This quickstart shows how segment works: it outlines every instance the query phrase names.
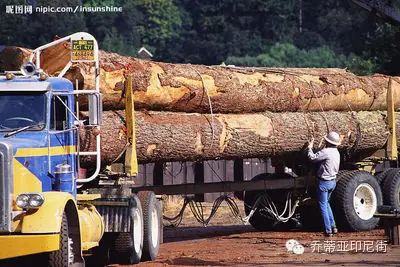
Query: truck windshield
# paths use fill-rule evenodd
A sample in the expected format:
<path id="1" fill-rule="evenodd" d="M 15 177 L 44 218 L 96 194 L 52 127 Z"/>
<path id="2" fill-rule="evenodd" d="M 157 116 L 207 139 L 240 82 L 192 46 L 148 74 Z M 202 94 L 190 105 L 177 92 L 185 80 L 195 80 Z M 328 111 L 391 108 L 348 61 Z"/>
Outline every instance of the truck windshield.
<path id="1" fill-rule="evenodd" d="M 33 126 L 26 130 L 42 130 L 45 126 L 45 122 L 46 118 L 45 114 L 46 110 L 46 95 L 42 92 L 0 92 L 0 131 L 12 131 L 22 127 Z"/>

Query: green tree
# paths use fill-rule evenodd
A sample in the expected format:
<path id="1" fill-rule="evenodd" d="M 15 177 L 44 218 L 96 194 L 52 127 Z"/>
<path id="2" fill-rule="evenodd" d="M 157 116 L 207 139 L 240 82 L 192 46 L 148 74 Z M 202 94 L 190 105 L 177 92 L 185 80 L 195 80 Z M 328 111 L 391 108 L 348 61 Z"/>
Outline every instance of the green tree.
<path id="1" fill-rule="evenodd" d="M 126 55 L 136 56 L 142 42 L 140 33 L 138 31 L 138 24 L 143 20 L 144 16 L 137 8 L 134 1 L 116 0 L 108 0 L 109 4 L 113 6 L 122 7 L 122 13 L 96 13 L 86 14 L 86 22 L 89 32 L 95 36 L 99 43 L 102 49 Z M 102 1 L 94 0 L 90 0 L 90 6 L 103 6 Z"/>
<path id="2" fill-rule="evenodd" d="M 179 10 L 173 0 L 138 0 L 133 2 L 135 7 L 143 14 L 143 19 L 138 23 L 137 30 L 141 37 L 142 43 L 155 49 L 162 48 L 168 41 L 177 37 L 176 31 L 178 30 L 182 22 Z"/>
<path id="3" fill-rule="evenodd" d="M 255 57 L 246 56 L 244 57 L 228 57 L 225 64 L 230 64 L 242 66 L 252 66 L 275 67 L 323 67 L 327 68 L 334 67 L 348 68 L 357 74 L 363 75 L 372 73 L 377 68 L 373 61 L 369 60 L 365 60 L 353 54 L 346 56 L 342 54 L 338 54 L 328 47 L 324 46 L 316 48 L 312 48 L 308 50 L 300 49 L 289 43 L 276 43 L 268 48 L 265 52 Z"/>
<path id="4" fill-rule="evenodd" d="M 6 6 L 13 5 L 11 6 L 24 4 L 24 0 L 15 0 L 17 1 L 9 0 L 5 0 L 0 2 L 0 26 L 1 24 L 0 31 L 0 45 L 20 45 L 18 46 L 29 45 L 30 48 L 32 46 L 24 42 L 24 36 L 27 29 L 27 16 L 23 15 L 18 15 L 14 14 L 6 13 Z"/>
<path id="5" fill-rule="evenodd" d="M 16 6 L 27 4 L 24 0 L 13 1 L 7 0 L 0 3 L 0 22 L 2 26 L 0 29 L 0 43 L 6 45 L 16 45 L 25 46 L 33 48 L 49 42 L 56 36 L 65 36 L 77 31 L 85 31 L 86 29 L 84 18 L 82 14 L 64 13 L 38 13 L 33 9 L 32 14 L 4 14 L 7 5 Z M 37 6 L 75 6 L 80 4 L 80 0 L 38 0 L 35 2 Z"/>
<path id="6" fill-rule="evenodd" d="M 366 39 L 366 46 L 363 51 L 363 58 L 368 58 L 373 61 L 377 62 L 378 66 L 378 71 L 384 73 L 395 75 L 398 75 L 400 72 L 400 24 L 390 24 L 386 22 L 381 20 L 377 20 L 375 24 L 373 29 Z"/>
<path id="7" fill-rule="evenodd" d="M 306 1 L 294 0 L 279 1 L 273 0 L 89 0 L 34 0 L 36 5 L 51 6 L 74 6 L 82 4 L 88 6 L 121 6 L 124 11 L 112 13 L 46 14 L 18 15 L 5 13 L 5 5 L 24 5 L 26 0 L 2 0 L 0 4 L 0 45 L 18 45 L 32 48 L 52 40 L 56 35 L 62 36 L 79 31 L 88 31 L 96 37 L 101 48 L 123 54 L 135 56 L 139 48 L 144 45 L 155 54 L 156 60 L 205 64 L 218 64 L 226 60 L 246 65 L 303 66 L 324 66 L 349 67 L 361 73 L 370 73 L 374 71 L 393 74 L 398 74 L 400 69 L 400 35 L 399 24 L 390 24 L 385 20 L 365 11 L 347 0 L 310 0 Z"/>

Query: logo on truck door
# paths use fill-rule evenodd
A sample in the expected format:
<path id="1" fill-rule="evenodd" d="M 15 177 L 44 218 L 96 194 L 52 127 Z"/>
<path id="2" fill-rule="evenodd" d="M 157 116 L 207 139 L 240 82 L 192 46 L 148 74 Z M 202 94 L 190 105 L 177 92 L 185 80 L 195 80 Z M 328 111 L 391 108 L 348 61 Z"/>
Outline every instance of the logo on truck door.
<path id="1" fill-rule="evenodd" d="M 92 40 L 85 40 L 81 39 L 83 40 L 72 40 L 72 51 L 71 60 L 75 62 L 80 61 L 92 61 L 95 59 L 94 54 L 94 41 Z"/>

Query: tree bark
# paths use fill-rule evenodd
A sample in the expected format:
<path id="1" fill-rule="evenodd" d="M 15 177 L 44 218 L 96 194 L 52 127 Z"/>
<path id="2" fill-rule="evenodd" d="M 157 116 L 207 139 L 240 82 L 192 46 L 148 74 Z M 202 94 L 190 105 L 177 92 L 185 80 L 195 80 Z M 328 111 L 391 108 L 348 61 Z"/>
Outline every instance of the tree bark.
<path id="1" fill-rule="evenodd" d="M 358 76 L 340 69 L 310 69 L 288 68 L 232 68 L 217 66 L 208 66 L 184 64 L 174 64 L 145 61 L 128 57 L 124 57 L 113 53 L 101 52 L 101 90 L 103 94 L 103 105 L 106 110 L 124 109 L 123 92 L 123 85 L 124 75 L 131 75 L 133 79 L 133 86 L 136 109 L 175 111 L 182 112 L 210 113 L 211 109 L 216 113 L 246 113 L 263 112 L 326 111 L 330 110 L 343 111 L 384 110 L 386 106 L 386 95 L 388 84 L 388 77 L 383 75 Z M 93 69 L 79 67 L 80 73 L 84 78 L 85 88 L 93 87 L 93 81 L 90 77 Z M 397 76 L 393 78 L 395 106 L 400 108 L 400 80 Z"/>
<path id="2" fill-rule="evenodd" d="M 165 112 L 137 112 L 136 116 L 137 156 L 140 163 L 163 161 L 191 161 L 217 159 L 283 157 L 301 151 L 304 145 L 311 137 L 315 138 L 317 144 L 329 130 L 338 131 L 343 137 L 343 142 L 340 148 L 349 157 L 363 157 L 368 156 L 385 145 L 389 134 L 385 120 L 385 112 L 332 112 L 321 113 L 264 113 L 235 115 L 235 114 L 224 115 L 218 114 L 214 116 L 209 115 Z M 124 119 L 124 111 L 109 111 L 104 113 L 101 131 L 102 143 L 102 156 L 103 164 L 108 164 L 116 159 L 124 149 L 126 142 Z M 92 134 L 88 131 L 81 131 L 81 150 L 87 150 L 93 149 L 94 139 Z M 86 159 L 86 165 L 90 165 L 93 159 Z"/>
<path id="3" fill-rule="evenodd" d="M 124 97 L 123 86 L 124 76 L 129 75 L 133 76 L 133 86 L 136 108 L 145 110 L 206 113 L 211 113 L 211 107 L 214 113 L 246 113 L 263 112 L 326 111 L 330 110 L 343 111 L 361 111 L 384 110 L 386 106 L 386 93 L 388 85 L 388 76 L 381 75 L 363 76 L 358 76 L 341 69 L 257 68 L 240 68 L 183 64 L 174 64 L 146 61 L 107 52 L 101 50 L 100 55 L 101 69 L 100 76 L 104 110 L 124 109 Z M 41 55 L 42 68 L 51 75 L 58 73 L 66 64 L 70 58 L 71 51 L 68 43 L 63 43 L 47 49 Z M 75 84 L 78 79 L 80 89 L 94 89 L 94 67 L 85 65 L 79 63 L 74 65 L 65 76 Z M 393 77 L 394 96 L 396 108 L 400 108 L 400 77 Z M 0 57 L 0 62 L 8 62 L 17 66 L 21 62 L 11 48 L 11 52 Z M 81 108 L 86 108 L 84 101 Z M 16 61 L 12 62 L 14 57 Z"/>

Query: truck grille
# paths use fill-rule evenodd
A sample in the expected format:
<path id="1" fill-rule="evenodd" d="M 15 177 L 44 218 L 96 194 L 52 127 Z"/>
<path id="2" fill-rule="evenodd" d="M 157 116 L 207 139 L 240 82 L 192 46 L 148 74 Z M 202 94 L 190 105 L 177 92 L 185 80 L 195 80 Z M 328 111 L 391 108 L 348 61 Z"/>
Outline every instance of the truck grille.
<path id="1" fill-rule="evenodd" d="M 12 201 L 11 196 L 13 183 L 12 166 L 12 159 L 13 155 L 12 152 L 12 148 L 10 144 L 6 142 L 0 142 L 0 232 L 11 232 L 11 209 Z"/>

